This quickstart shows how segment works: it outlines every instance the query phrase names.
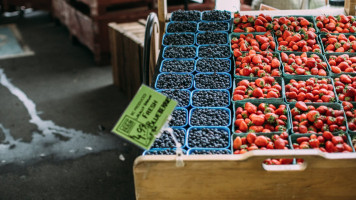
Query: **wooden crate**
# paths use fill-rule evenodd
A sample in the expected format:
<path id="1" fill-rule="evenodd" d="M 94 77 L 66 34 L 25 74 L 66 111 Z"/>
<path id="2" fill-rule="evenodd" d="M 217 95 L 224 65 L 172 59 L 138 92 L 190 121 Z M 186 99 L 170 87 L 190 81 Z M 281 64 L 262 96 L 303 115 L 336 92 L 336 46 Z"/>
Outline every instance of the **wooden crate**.
<path id="1" fill-rule="evenodd" d="M 194 200 L 199 199 L 210 200 L 225 199 L 244 199 L 265 200 L 286 199 L 309 200 L 321 199 L 326 200 L 343 199 L 347 200 L 356 199 L 356 194 L 354 191 L 356 176 L 355 172 L 356 168 L 356 153 L 323 153 L 318 150 L 267 150 L 263 151 L 251 151 L 245 154 L 239 155 L 199 155 L 183 156 L 185 167 L 176 167 L 176 156 L 141 156 L 136 159 L 134 165 L 134 174 L 136 194 L 136 198 L 142 200 L 152 200 L 150 199 L 163 200 L 173 199 L 182 200 Z M 266 158 L 294 158 L 296 157 L 305 159 L 304 165 L 279 165 L 263 166 L 262 163 Z"/>
<path id="2" fill-rule="evenodd" d="M 348 15 L 355 15 L 356 11 L 355 13 L 356 0 L 345 0 L 344 4 L 345 12 Z"/>
<path id="3" fill-rule="evenodd" d="M 114 23 L 109 23 L 109 36 L 111 47 L 111 57 L 112 69 L 114 85 L 118 86 L 120 90 L 126 93 L 129 97 L 133 96 L 139 87 L 141 83 L 141 67 L 143 63 L 143 48 L 145 33 L 145 27 L 142 23 L 136 22 L 130 23 L 124 23 L 120 24 Z"/>

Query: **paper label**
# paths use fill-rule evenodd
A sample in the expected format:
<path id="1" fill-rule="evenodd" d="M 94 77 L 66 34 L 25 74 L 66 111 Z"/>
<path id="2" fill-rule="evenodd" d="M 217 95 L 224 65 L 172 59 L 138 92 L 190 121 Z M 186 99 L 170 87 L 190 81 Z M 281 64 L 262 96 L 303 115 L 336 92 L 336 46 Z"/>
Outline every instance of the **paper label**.
<path id="1" fill-rule="evenodd" d="M 112 132 L 120 136 L 145 149 L 149 149 L 153 143 L 156 138 L 155 136 L 158 134 L 170 115 L 171 115 L 177 104 L 177 102 L 154 90 L 147 86 L 142 85 L 114 127 Z"/>

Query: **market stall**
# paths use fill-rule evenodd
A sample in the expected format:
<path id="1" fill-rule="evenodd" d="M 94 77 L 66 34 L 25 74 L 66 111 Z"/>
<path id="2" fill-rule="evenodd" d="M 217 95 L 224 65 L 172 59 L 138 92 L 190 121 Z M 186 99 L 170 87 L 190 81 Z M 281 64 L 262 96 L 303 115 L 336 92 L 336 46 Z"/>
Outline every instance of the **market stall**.
<path id="1" fill-rule="evenodd" d="M 342 15 L 343 11 L 336 9 L 312 14 L 308 11 L 285 11 L 232 13 L 225 11 L 176 11 L 172 13 L 162 40 L 162 48 L 157 68 L 158 72 L 152 87 L 169 97 L 178 101 L 178 106 L 173 113 L 170 124 L 176 137 L 183 147 L 183 156 L 177 155 L 174 140 L 167 132 L 155 141 L 152 148 L 136 159 L 134 169 L 136 193 L 136 199 L 234 199 L 238 198 L 263 199 L 313 199 L 317 198 L 330 199 L 354 199 L 353 186 L 354 179 L 353 172 L 356 168 L 355 139 L 355 130 L 356 72 L 356 40 L 355 36 L 356 24 L 354 17 Z"/>

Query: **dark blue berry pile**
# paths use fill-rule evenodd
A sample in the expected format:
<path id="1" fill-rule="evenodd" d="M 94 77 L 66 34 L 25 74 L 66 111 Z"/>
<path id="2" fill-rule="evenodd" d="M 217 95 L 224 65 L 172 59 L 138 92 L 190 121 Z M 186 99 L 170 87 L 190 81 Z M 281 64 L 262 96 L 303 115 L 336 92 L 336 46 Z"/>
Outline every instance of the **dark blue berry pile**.
<path id="1" fill-rule="evenodd" d="M 209 74 L 199 73 L 201 74 L 196 74 L 194 79 L 195 81 L 195 87 L 201 89 L 228 89 L 230 86 L 230 77 L 228 74 L 224 74 L 214 73 Z"/>
<path id="2" fill-rule="evenodd" d="M 218 150 L 212 149 L 203 149 L 199 150 L 195 149 L 190 151 L 190 155 L 215 155 L 230 154 L 230 152 L 226 149 L 216 149 Z"/>
<path id="3" fill-rule="evenodd" d="M 192 105 L 196 107 L 224 107 L 229 105 L 229 95 L 228 91 L 224 90 L 223 91 L 217 90 L 201 90 L 194 92 L 192 95 Z"/>
<path id="4" fill-rule="evenodd" d="M 160 137 L 156 139 L 151 148 L 172 148 L 176 147 L 176 145 L 173 139 L 170 134 L 166 131 L 164 131 Z M 175 135 L 178 141 L 182 146 L 184 145 L 185 137 L 185 131 L 182 129 L 173 129 Z"/>
<path id="5" fill-rule="evenodd" d="M 199 30 L 202 31 L 223 31 L 227 30 L 229 26 L 228 23 L 229 22 L 200 22 L 199 25 Z"/>
<path id="6" fill-rule="evenodd" d="M 175 155 L 176 153 L 177 152 L 173 149 L 166 149 L 160 150 L 154 149 L 156 150 L 151 150 L 147 151 L 145 155 Z M 184 154 L 185 154 L 184 150 L 183 153 Z"/>
<path id="7" fill-rule="evenodd" d="M 197 28 L 197 24 L 192 22 L 172 22 L 171 24 L 170 22 L 167 28 L 167 32 L 173 33 L 176 32 L 196 32 Z"/>
<path id="8" fill-rule="evenodd" d="M 187 142 L 188 142 L 189 147 L 194 148 L 226 148 L 229 144 L 229 133 L 228 131 L 224 129 L 210 128 L 204 128 L 200 129 L 196 128 L 192 128 L 189 133 Z"/>
<path id="9" fill-rule="evenodd" d="M 177 107 L 185 107 L 189 105 L 190 97 L 190 92 L 186 90 L 162 90 L 161 93 L 172 99 L 176 100 L 178 103 Z"/>
<path id="10" fill-rule="evenodd" d="M 200 11 L 192 10 L 176 10 L 178 11 L 174 11 L 171 16 L 171 21 L 200 21 L 200 17 L 201 13 Z"/>
<path id="11" fill-rule="evenodd" d="M 166 58 L 195 58 L 196 54 L 196 48 L 195 48 L 191 46 L 167 46 L 164 51 L 164 55 L 162 55 Z"/>
<path id="12" fill-rule="evenodd" d="M 200 46 L 199 49 L 198 53 L 198 57 L 209 58 L 225 58 L 230 57 L 230 49 L 228 45 L 211 45 L 207 46 Z"/>
<path id="13" fill-rule="evenodd" d="M 196 70 L 200 72 L 228 72 L 230 69 L 230 61 L 227 59 L 199 59 L 197 62 L 196 66 Z"/>
<path id="14" fill-rule="evenodd" d="M 193 126 L 225 126 L 229 125 L 230 118 L 230 114 L 227 110 L 223 109 L 203 108 L 197 108 L 192 111 L 191 117 L 190 115 L 190 124 Z"/>
<path id="15" fill-rule="evenodd" d="M 165 74 L 161 74 L 158 79 L 157 82 L 156 88 L 161 89 L 186 89 L 191 87 L 192 83 L 192 76 L 188 74 L 182 74 L 169 73 Z"/>
<path id="16" fill-rule="evenodd" d="M 225 33 L 217 32 L 213 32 L 210 31 L 206 32 L 201 32 L 197 34 L 197 44 L 226 44 L 227 42 L 227 34 Z"/>
<path id="17" fill-rule="evenodd" d="M 165 45 L 193 45 L 194 43 L 194 34 L 189 34 L 179 33 L 177 34 L 166 34 L 164 38 L 163 43 Z"/>
<path id="18" fill-rule="evenodd" d="M 169 121 L 169 126 L 183 126 L 187 123 L 186 119 L 187 121 L 187 114 L 186 109 L 175 109 L 172 114 L 172 118 L 170 122 Z"/>
<path id="19" fill-rule="evenodd" d="M 221 21 L 230 20 L 231 16 L 231 13 L 227 11 L 215 10 L 210 10 L 212 11 L 207 11 L 203 12 L 202 16 L 202 20 L 209 21 Z"/>
<path id="20" fill-rule="evenodd" d="M 193 72 L 194 70 L 194 60 L 164 60 L 163 62 L 161 71 L 164 72 Z"/>

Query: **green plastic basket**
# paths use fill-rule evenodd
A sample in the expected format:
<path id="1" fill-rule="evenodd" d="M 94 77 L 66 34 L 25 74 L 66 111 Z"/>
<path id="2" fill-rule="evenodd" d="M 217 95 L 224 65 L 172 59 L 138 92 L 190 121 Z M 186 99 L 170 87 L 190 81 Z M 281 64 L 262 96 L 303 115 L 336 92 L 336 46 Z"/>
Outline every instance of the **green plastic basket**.
<path id="1" fill-rule="evenodd" d="M 318 108 L 320 106 L 324 106 L 335 109 L 336 110 L 342 110 L 344 113 L 344 117 L 346 120 L 346 116 L 341 104 L 339 103 L 306 103 L 307 107 L 309 105 L 315 106 L 313 107 Z M 293 130 L 293 122 L 292 115 L 290 115 L 291 125 L 291 134 L 303 135 L 307 135 L 305 134 L 299 133 L 295 133 Z M 333 134 L 337 134 L 346 133 L 348 132 L 348 126 L 345 122 L 346 130 L 345 132 L 341 131 L 332 132 Z M 294 108 L 296 103 L 290 103 L 289 105 L 291 111 Z"/>
<path id="2" fill-rule="evenodd" d="M 315 54 L 319 56 L 323 61 L 327 63 L 327 68 L 325 70 L 327 74 L 327 76 L 309 75 L 295 75 L 287 74 L 284 69 L 284 64 L 282 60 L 281 59 L 282 67 L 282 76 L 286 78 L 293 79 L 300 77 L 305 77 L 309 78 L 312 77 L 321 78 L 325 77 L 330 76 L 330 69 L 327 60 L 324 56 L 324 55 L 320 53 L 310 52 L 306 52 L 307 56 L 309 57 L 313 54 Z M 289 56 L 291 54 L 295 54 L 296 56 L 300 55 L 305 52 L 293 52 L 287 51 L 283 53 L 285 53 Z"/>
<path id="3" fill-rule="evenodd" d="M 281 75 L 282 77 L 282 62 L 280 57 L 280 53 L 276 52 L 271 52 L 273 56 L 273 57 L 277 57 L 280 63 L 280 64 L 279 68 L 278 68 Z M 236 75 L 236 60 L 235 56 L 233 56 L 234 68 L 234 77 L 237 78 L 244 78 L 249 77 L 251 76 L 246 76 Z M 247 55 L 245 54 L 248 54 L 248 52 L 242 52 L 242 55 L 243 57 Z M 260 52 L 255 52 L 258 54 L 260 54 Z M 230 47 L 231 49 L 231 46 Z"/>
<path id="4" fill-rule="evenodd" d="M 337 78 L 341 76 L 343 74 L 336 74 L 338 75 L 334 75 L 332 78 L 334 85 L 334 89 L 336 92 L 335 79 L 336 78 Z M 352 73 L 354 74 L 347 74 L 353 77 L 355 77 L 356 75 L 356 73 Z M 343 101 L 338 98 L 338 101 L 342 103 Z M 353 102 L 356 103 L 356 101 L 350 101 L 352 104 Z M 355 110 L 356 109 L 356 105 L 354 105 Z M 338 93 L 335 94 L 338 96 Z"/>
<path id="5" fill-rule="evenodd" d="M 321 46 L 322 48 L 324 53 L 329 53 L 325 51 L 325 47 L 322 41 L 322 38 L 326 38 L 326 35 L 328 34 L 335 35 L 339 35 L 341 34 L 332 33 L 326 33 L 322 32 L 324 33 L 320 33 L 318 37 L 319 37 L 319 42 L 320 40 Z M 347 54 L 352 54 L 352 52 L 329 52 L 331 53 L 340 54 L 338 55 Z M 351 35 L 355 35 L 356 34 L 346 33 L 341 33 L 344 34 L 347 38 Z M 353 47 L 349 48 L 352 49 L 352 48 Z"/>
<path id="6" fill-rule="evenodd" d="M 291 117 L 289 105 L 283 102 L 277 102 L 279 101 L 271 102 L 267 102 L 263 100 L 259 100 L 261 101 L 251 102 L 253 105 L 257 106 L 261 103 L 266 103 L 271 104 L 277 107 L 280 105 L 286 105 L 287 113 L 286 115 L 288 119 L 287 121 L 286 128 L 287 130 L 285 131 L 289 133 L 289 132 L 291 128 Z M 231 124 L 232 124 L 232 133 L 235 133 L 235 123 L 234 123 L 236 120 L 236 109 L 237 107 L 241 107 L 247 102 L 235 101 L 237 102 L 233 102 L 233 114 L 232 112 L 233 117 L 232 118 L 233 120 Z M 284 131 L 280 131 L 276 132 L 271 132 L 271 134 L 279 134 L 283 132 Z M 256 133 L 256 135 L 263 134 L 265 133 Z"/>
<path id="7" fill-rule="evenodd" d="M 325 53 L 324 55 L 328 65 L 330 74 L 329 76 L 334 77 L 336 77 L 342 74 L 355 75 L 356 75 L 356 72 L 352 73 L 345 72 L 341 72 L 340 74 L 333 73 L 331 69 L 331 67 L 328 61 L 331 55 L 339 56 L 345 54 L 349 55 L 351 57 L 355 57 L 356 55 L 356 53 L 341 53 L 343 54 L 337 53 Z"/>
<path id="8" fill-rule="evenodd" d="M 231 102 L 259 102 L 263 101 L 265 103 L 269 102 L 270 103 L 282 103 L 284 100 L 285 94 L 285 90 L 284 79 L 280 77 L 274 77 L 276 81 L 281 87 L 281 97 L 279 98 L 273 98 L 255 99 L 246 99 L 235 101 L 233 99 L 233 94 L 238 82 L 242 81 L 243 80 L 254 81 L 260 77 L 240 77 L 238 78 L 234 78 L 233 87 L 231 98 Z"/>
<path id="9" fill-rule="evenodd" d="M 276 46 L 278 52 L 292 53 L 295 52 L 293 53 L 298 52 L 303 52 L 301 51 L 282 51 L 278 50 L 279 46 L 278 38 L 279 37 L 275 36 Z M 322 54 L 324 53 L 323 48 L 322 49 L 320 38 L 319 38 L 317 33 L 316 40 L 316 44 L 320 44 L 319 45 L 321 49 L 320 50 Z M 314 52 L 310 51 L 308 52 L 316 53 L 318 52 Z"/>
<path id="10" fill-rule="evenodd" d="M 315 77 L 313 78 L 324 79 L 328 79 L 333 86 L 333 91 L 335 95 L 335 101 L 333 102 L 325 102 L 326 104 L 335 103 L 339 102 L 335 88 L 334 82 L 333 79 L 327 76 L 328 77 Z M 290 82 L 290 80 L 295 79 L 293 80 L 300 81 L 305 81 L 309 79 L 310 78 L 312 77 L 298 76 L 294 77 L 296 78 L 289 78 L 285 77 L 284 79 L 285 81 L 285 85 L 289 84 Z M 285 94 L 285 99 L 284 99 L 288 104 L 293 103 L 293 101 L 289 102 Z M 317 103 L 316 101 L 315 103 Z"/>
<path id="11" fill-rule="evenodd" d="M 323 33 L 328 33 L 326 32 L 321 32 L 321 31 L 316 25 L 317 21 L 316 18 L 317 16 L 312 17 L 314 18 L 315 23 L 315 27 L 318 32 L 318 33 L 322 34 Z M 336 17 L 338 16 L 333 16 Z M 354 17 L 355 17 L 355 16 L 354 15 Z"/>

